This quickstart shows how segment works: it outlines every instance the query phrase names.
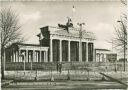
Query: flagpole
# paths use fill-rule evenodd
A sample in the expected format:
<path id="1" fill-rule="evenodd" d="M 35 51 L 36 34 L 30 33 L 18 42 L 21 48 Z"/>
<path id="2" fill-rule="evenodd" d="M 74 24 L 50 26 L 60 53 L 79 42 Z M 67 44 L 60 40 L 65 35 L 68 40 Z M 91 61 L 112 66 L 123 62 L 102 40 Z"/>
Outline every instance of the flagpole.
<path id="1" fill-rule="evenodd" d="M 76 10 L 75 11 L 75 6 L 73 4 L 72 11 L 72 20 L 74 23 L 74 14 Z"/>

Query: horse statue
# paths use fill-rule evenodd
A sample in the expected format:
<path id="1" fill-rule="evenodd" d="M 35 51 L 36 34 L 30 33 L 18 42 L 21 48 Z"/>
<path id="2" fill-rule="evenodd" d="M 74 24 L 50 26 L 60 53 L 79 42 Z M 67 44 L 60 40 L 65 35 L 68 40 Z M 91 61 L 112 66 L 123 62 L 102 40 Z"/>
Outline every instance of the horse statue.
<path id="1" fill-rule="evenodd" d="M 57 25 L 60 27 L 65 29 L 63 30 L 67 30 L 68 33 L 69 31 L 69 27 L 73 27 L 73 24 L 71 18 L 67 17 L 68 19 L 68 23 L 67 21 L 66 25 L 60 24 Z"/>

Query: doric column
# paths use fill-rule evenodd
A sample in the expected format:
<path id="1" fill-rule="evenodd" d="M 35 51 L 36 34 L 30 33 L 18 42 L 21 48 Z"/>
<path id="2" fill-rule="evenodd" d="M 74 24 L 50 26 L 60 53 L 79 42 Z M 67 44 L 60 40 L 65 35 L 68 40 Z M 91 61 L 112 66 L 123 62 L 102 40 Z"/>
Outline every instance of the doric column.
<path id="1" fill-rule="evenodd" d="M 36 54 L 37 57 L 36 62 L 40 61 L 39 60 L 39 51 L 37 51 Z"/>
<path id="2" fill-rule="evenodd" d="M 26 50 L 26 62 L 28 62 L 28 50 Z"/>
<path id="3" fill-rule="evenodd" d="M 10 62 L 12 62 L 12 54 L 11 56 L 12 53 L 10 48 L 9 52 L 10 56 Z"/>
<path id="4" fill-rule="evenodd" d="M 98 62 L 100 62 L 100 54 L 98 54 Z"/>
<path id="5" fill-rule="evenodd" d="M 20 62 L 20 50 L 18 50 L 18 62 Z"/>
<path id="6" fill-rule="evenodd" d="M 11 51 L 12 53 L 12 62 L 14 62 L 14 56 L 13 47 Z"/>
<path id="7" fill-rule="evenodd" d="M 62 40 L 60 40 L 60 62 L 62 62 Z"/>
<path id="8" fill-rule="evenodd" d="M 36 53 L 36 58 L 35 62 L 38 62 L 38 50 Z"/>
<path id="9" fill-rule="evenodd" d="M 25 71 L 25 63 L 26 61 L 25 50 L 23 54 L 24 56 L 24 60 L 23 58 L 24 62 L 24 73 Z"/>
<path id="10" fill-rule="evenodd" d="M 104 55 L 103 53 L 102 56 L 103 62 L 105 62 Z"/>
<path id="11" fill-rule="evenodd" d="M 19 50 L 17 50 L 17 62 L 19 62 Z"/>
<path id="12" fill-rule="evenodd" d="M 68 62 L 70 62 L 70 41 L 68 41 Z"/>
<path id="13" fill-rule="evenodd" d="M 103 62 L 103 54 L 101 54 L 101 62 Z"/>
<path id="14" fill-rule="evenodd" d="M 52 43 L 52 39 L 50 39 L 50 62 L 53 62 L 53 54 Z"/>
<path id="15" fill-rule="evenodd" d="M 100 61 L 102 62 L 103 61 L 102 58 L 102 52 L 100 55 Z"/>
<path id="16" fill-rule="evenodd" d="M 45 57 L 46 59 L 45 55 L 45 51 L 42 52 L 43 58 L 42 56 L 43 61 L 41 62 L 45 62 Z"/>
<path id="17" fill-rule="evenodd" d="M 97 62 L 99 62 L 99 53 L 97 53 Z"/>
<path id="18" fill-rule="evenodd" d="M 103 54 L 101 54 L 101 59 L 103 63 Z"/>
<path id="19" fill-rule="evenodd" d="M 11 63 L 13 59 L 12 56 L 11 54 L 11 56 Z"/>
<path id="20" fill-rule="evenodd" d="M 32 71 L 33 61 L 32 57 L 33 55 L 31 51 L 31 53 L 31 57 L 30 55 L 31 59 L 30 58 L 31 62 L 31 69 Z"/>
<path id="21" fill-rule="evenodd" d="M 82 62 L 82 43 L 83 42 L 79 41 L 79 62 Z"/>
<path id="22" fill-rule="evenodd" d="M 14 62 L 16 62 L 16 52 L 14 50 Z"/>
<path id="23" fill-rule="evenodd" d="M 101 60 L 100 56 L 101 58 L 101 54 L 99 53 L 99 62 L 102 62 L 100 60 Z"/>
<path id="24" fill-rule="evenodd" d="M 103 59 L 104 56 L 102 52 L 102 62 L 104 62 L 104 57 Z"/>
<path id="25" fill-rule="evenodd" d="M 15 61 L 18 62 L 18 51 L 16 51 L 15 54 Z"/>
<path id="26" fill-rule="evenodd" d="M 39 57 L 40 56 L 39 62 L 41 62 L 41 50 L 40 53 Z"/>
<path id="27" fill-rule="evenodd" d="M 107 63 L 106 58 L 106 54 L 104 54 L 105 63 L 106 61 Z"/>
<path id="28" fill-rule="evenodd" d="M 37 62 L 37 51 L 35 51 L 35 62 Z"/>
<path id="29" fill-rule="evenodd" d="M 35 50 L 33 50 L 33 62 L 35 62 Z"/>
<path id="30" fill-rule="evenodd" d="M 99 62 L 99 54 L 98 52 L 97 58 L 97 62 Z"/>
<path id="31" fill-rule="evenodd" d="M 98 55 L 97 53 L 96 56 L 96 63 L 98 59 L 98 57 L 97 59 Z"/>
<path id="32" fill-rule="evenodd" d="M 15 62 L 17 62 L 17 52 L 15 50 Z"/>
<path id="33" fill-rule="evenodd" d="M 46 50 L 45 55 L 46 62 L 48 62 L 48 50 L 47 52 Z"/>
<path id="34" fill-rule="evenodd" d="M 88 42 L 86 42 L 86 62 L 88 62 Z"/>
<path id="35" fill-rule="evenodd" d="M 45 50 L 43 54 L 45 55 L 43 55 L 44 57 L 44 62 L 46 62 L 46 52 Z"/>
<path id="36" fill-rule="evenodd" d="M 15 51 L 13 49 L 13 62 L 15 62 Z"/>
<path id="37" fill-rule="evenodd" d="M 93 50 L 93 62 L 95 62 L 95 60 L 96 56 L 95 53 L 94 42 L 92 46 Z"/>
<path id="38" fill-rule="evenodd" d="M 21 51 L 20 49 L 19 52 L 19 61 L 22 62 Z"/>

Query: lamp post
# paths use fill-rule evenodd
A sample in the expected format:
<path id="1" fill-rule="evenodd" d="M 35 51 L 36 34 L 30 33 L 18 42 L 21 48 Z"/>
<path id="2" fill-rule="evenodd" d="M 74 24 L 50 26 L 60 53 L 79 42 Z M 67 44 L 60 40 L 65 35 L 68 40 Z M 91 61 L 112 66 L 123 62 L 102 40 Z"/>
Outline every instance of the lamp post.
<path id="1" fill-rule="evenodd" d="M 116 21 L 120 23 L 121 23 L 123 27 L 123 31 L 124 37 L 122 38 L 124 38 L 123 42 L 124 40 L 123 45 L 124 49 L 123 47 L 124 50 L 124 71 L 126 71 L 125 65 L 126 67 L 125 63 L 126 55 L 126 49 L 127 37 L 127 32 L 125 27 L 122 21 Z"/>
<path id="2" fill-rule="evenodd" d="M 86 24 L 84 23 L 78 23 L 76 24 L 80 26 L 79 35 L 80 40 L 79 51 L 79 55 L 80 53 L 79 57 L 79 61 L 82 61 L 82 26 Z"/>

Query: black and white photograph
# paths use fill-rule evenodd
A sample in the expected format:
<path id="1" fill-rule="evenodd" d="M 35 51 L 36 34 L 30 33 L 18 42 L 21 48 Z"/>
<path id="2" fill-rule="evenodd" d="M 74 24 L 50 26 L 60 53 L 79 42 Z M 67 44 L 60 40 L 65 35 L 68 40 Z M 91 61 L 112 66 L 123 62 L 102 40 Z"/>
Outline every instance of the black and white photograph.
<path id="1" fill-rule="evenodd" d="M 1 83 L 1 90 L 128 90 L 128 50 L 127 52 L 128 44 L 127 46 L 128 41 L 127 32 L 128 34 L 127 25 L 127 0 L 63 0 L 12 0 L 0 0 L 0 49 Z"/>

